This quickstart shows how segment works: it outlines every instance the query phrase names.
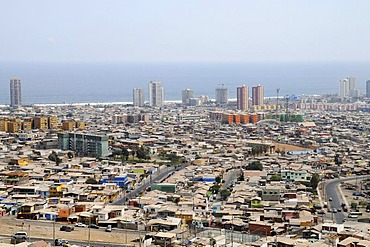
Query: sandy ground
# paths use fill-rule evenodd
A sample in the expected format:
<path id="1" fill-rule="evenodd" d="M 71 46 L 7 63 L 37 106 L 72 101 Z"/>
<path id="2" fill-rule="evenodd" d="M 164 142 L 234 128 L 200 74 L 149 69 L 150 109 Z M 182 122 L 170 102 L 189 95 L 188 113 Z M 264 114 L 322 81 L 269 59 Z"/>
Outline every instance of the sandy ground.
<path id="1" fill-rule="evenodd" d="M 32 223 L 34 222 L 30 221 L 16 220 L 14 217 L 6 216 L 0 219 L 0 234 L 13 234 L 18 231 L 23 231 L 27 232 L 30 236 L 48 239 L 53 239 L 53 226 L 51 222 L 46 223 L 40 222 Z M 100 229 L 90 229 L 90 238 L 92 242 L 117 243 L 125 244 L 127 239 L 127 244 L 135 244 L 135 242 L 130 242 L 133 240 L 139 238 L 138 232 L 119 230 L 113 229 L 112 232 L 105 232 L 105 227 Z M 61 224 L 55 224 L 55 238 L 60 238 L 70 240 L 88 241 L 89 228 L 83 228 L 75 227 L 75 231 L 69 232 L 59 231 Z M 22 225 L 23 221 L 25 223 Z M 137 241 L 136 245 L 138 245 Z"/>
<path id="2" fill-rule="evenodd" d="M 297 146 L 287 144 L 277 143 L 279 142 L 274 142 L 276 149 L 285 150 L 286 152 L 291 151 L 303 151 L 311 149 L 309 148 L 304 148 Z"/>

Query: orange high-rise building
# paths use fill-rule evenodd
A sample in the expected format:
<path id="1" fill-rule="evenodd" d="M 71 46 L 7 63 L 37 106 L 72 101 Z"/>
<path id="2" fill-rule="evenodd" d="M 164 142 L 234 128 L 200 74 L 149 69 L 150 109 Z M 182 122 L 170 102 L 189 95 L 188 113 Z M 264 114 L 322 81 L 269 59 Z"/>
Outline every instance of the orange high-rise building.
<path id="1" fill-rule="evenodd" d="M 238 110 L 247 111 L 249 108 L 249 88 L 245 85 L 241 86 L 243 87 L 237 87 L 237 108 Z"/>
<path id="2" fill-rule="evenodd" d="M 255 106 L 257 105 L 260 106 L 264 104 L 264 90 L 263 86 L 262 86 L 258 84 L 257 86 L 253 87 L 252 88 L 252 105 Z"/>

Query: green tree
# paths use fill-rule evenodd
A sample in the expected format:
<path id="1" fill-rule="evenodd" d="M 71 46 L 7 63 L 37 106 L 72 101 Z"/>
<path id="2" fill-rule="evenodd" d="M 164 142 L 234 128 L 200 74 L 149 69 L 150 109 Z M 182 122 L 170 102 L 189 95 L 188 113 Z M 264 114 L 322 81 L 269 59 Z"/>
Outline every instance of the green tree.
<path id="1" fill-rule="evenodd" d="M 281 181 L 281 176 L 279 174 L 275 174 L 270 177 L 270 181 Z"/>
<path id="2" fill-rule="evenodd" d="M 52 151 L 52 152 L 48 157 L 49 160 L 56 162 L 56 164 L 60 164 L 62 161 L 62 159 L 60 159 L 55 151 Z"/>
<path id="3" fill-rule="evenodd" d="M 84 182 L 87 184 L 98 184 L 99 182 L 94 178 L 89 178 Z"/>
<path id="4" fill-rule="evenodd" d="M 210 187 L 210 191 L 214 194 L 218 194 L 218 193 L 220 189 L 220 185 L 216 184 Z"/>
<path id="5" fill-rule="evenodd" d="M 263 166 L 260 161 L 255 161 L 251 162 L 251 163 L 247 165 L 246 170 L 258 170 L 262 171 L 263 170 Z"/>
<path id="6" fill-rule="evenodd" d="M 352 208 L 350 209 L 357 210 L 357 208 L 358 204 L 355 202 L 351 202 L 350 207 Z"/>
<path id="7" fill-rule="evenodd" d="M 168 155 L 167 158 L 168 159 L 170 160 L 172 164 L 180 164 L 182 160 L 182 157 L 178 156 L 179 155 L 173 154 L 172 153 Z"/>
<path id="8" fill-rule="evenodd" d="M 150 159 L 149 152 L 148 148 L 147 148 L 143 145 L 137 150 L 136 155 L 138 159 Z"/>
<path id="9" fill-rule="evenodd" d="M 366 200 L 362 200 L 359 202 L 359 206 L 364 207 L 364 209 L 367 205 L 368 204 Z"/>
<path id="10" fill-rule="evenodd" d="M 73 152 L 69 151 L 67 154 L 68 158 L 71 159 L 75 156 L 74 155 Z"/>
<path id="11" fill-rule="evenodd" d="M 320 180 L 320 175 L 318 173 L 314 173 L 311 178 L 310 181 L 310 185 L 313 190 L 316 190 L 319 182 Z"/>
<path id="12" fill-rule="evenodd" d="M 226 200 L 231 194 L 232 193 L 228 190 L 226 189 L 222 189 L 219 191 L 221 196 L 222 200 Z"/>
<path id="13" fill-rule="evenodd" d="M 215 178 L 215 182 L 218 184 L 221 183 L 221 179 L 222 180 L 220 176 L 218 176 Z"/>
<path id="14" fill-rule="evenodd" d="M 126 161 L 127 161 L 129 156 L 129 152 L 127 148 L 126 147 L 122 147 L 122 154 Z"/>

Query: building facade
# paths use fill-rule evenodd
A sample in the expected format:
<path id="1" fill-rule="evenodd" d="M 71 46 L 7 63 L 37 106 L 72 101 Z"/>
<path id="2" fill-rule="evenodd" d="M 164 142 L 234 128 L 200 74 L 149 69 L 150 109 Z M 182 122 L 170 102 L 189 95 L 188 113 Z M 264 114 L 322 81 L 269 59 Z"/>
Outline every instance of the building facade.
<path id="1" fill-rule="evenodd" d="M 215 94 L 216 96 L 216 103 L 219 104 L 227 104 L 228 102 L 228 89 L 226 88 L 220 87 L 222 88 L 216 88 Z"/>
<path id="2" fill-rule="evenodd" d="M 354 77 L 346 77 L 348 78 L 341 79 L 339 82 L 339 93 L 338 95 L 341 99 L 351 97 L 358 97 L 359 95 L 359 90 L 356 89 L 356 78 Z"/>
<path id="3" fill-rule="evenodd" d="M 144 106 L 144 100 L 145 102 L 144 95 L 144 90 L 140 88 L 134 88 L 133 91 L 133 105 L 136 106 L 140 107 Z"/>
<path id="4" fill-rule="evenodd" d="M 264 104 L 264 88 L 260 84 L 256 85 L 258 86 L 252 87 L 252 105 L 257 106 L 265 105 Z"/>
<path id="5" fill-rule="evenodd" d="M 237 87 L 237 109 L 243 111 L 247 111 L 249 108 L 249 88 L 245 85 L 241 86 L 243 87 Z"/>
<path id="6" fill-rule="evenodd" d="M 108 146 L 108 137 L 103 135 L 96 135 L 79 133 L 71 132 L 66 132 L 62 133 L 58 133 L 58 147 L 63 150 L 69 150 L 73 151 L 78 155 L 90 157 L 104 157 L 109 155 Z"/>
<path id="7" fill-rule="evenodd" d="M 366 83 L 366 97 L 370 98 L 370 81 L 369 79 Z"/>
<path id="8" fill-rule="evenodd" d="M 189 105 L 190 103 L 190 99 L 194 98 L 194 91 L 191 89 L 186 89 L 182 90 L 182 103 L 186 105 Z"/>
<path id="9" fill-rule="evenodd" d="M 13 107 L 19 107 L 22 105 L 21 88 L 21 80 L 17 78 L 13 78 L 11 79 L 10 80 L 10 106 Z"/>
<path id="10" fill-rule="evenodd" d="M 162 82 L 154 80 L 156 81 L 151 81 L 149 84 L 149 105 L 155 107 L 160 107 L 163 105 L 164 97 L 164 91 L 161 83 Z"/>

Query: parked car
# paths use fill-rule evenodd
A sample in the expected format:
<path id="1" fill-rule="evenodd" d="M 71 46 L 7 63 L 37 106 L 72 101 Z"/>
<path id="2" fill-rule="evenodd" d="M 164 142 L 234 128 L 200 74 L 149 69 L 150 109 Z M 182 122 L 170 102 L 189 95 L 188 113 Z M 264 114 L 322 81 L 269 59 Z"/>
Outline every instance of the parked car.
<path id="1" fill-rule="evenodd" d="M 74 230 L 74 227 L 73 226 L 69 226 L 65 225 L 60 227 L 60 231 L 63 231 L 70 232 Z"/>
<path id="2" fill-rule="evenodd" d="M 95 224 L 91 224 L 90 223 L 89 228 L 99 229 L 99 226 Z"/>
<path id="3" fill-rule="evenodd" d="M 87 225 L 80 222 L 79 222 L 74 225 L 77 227 L 87 227 Z"/>
<path id="4" fill-rule="evenodd" d="M 69 246 L 68 241 L 69 240 L 61 239 L 55 239 L 55 246 L 62 246 L 64 247 Z"/>
<path id="5" fill-rule="evenodd" d="M 28 235 L 27 232 L 17 232 L 10 237 L 13 239 L 18 240 L 22 240 L 24 241 L 28 239 Z"/>
<path id="6" fill-rule="evenodd" d="M 111 232 L 112 230 L 112 226 L 110 225 L 109 224 L 105 230 L 107 232 Z"/>

